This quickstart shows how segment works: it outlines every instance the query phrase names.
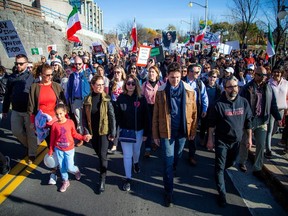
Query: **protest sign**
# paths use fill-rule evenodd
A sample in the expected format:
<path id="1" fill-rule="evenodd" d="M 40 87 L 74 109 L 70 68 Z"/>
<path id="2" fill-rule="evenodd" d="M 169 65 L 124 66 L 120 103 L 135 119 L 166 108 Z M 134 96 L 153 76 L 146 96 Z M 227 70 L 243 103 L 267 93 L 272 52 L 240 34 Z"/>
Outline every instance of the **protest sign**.
<path id="1" fill-rule="evenodd" d="M 57 45 L 55 44 L 51 45 L 48 45 L 47 47 L 47 51 L 49 54 L 51 50 L 53 50 L 57 51 Z"/>
<path id="2" fill-rule="evenodd" d="M 218 45 L 219 51 L 219 52 L 224 54 L 227 55 L 225 54 L 230 54 L 231 50 L 232 50 L 232 46 L 230 46 L 226 44 L 221 43 Z"/>
<path id="3" fill-rule="evenodd" d="M 122 38 L 120 45 L 121 48 L 128 46 L 127 45 L 128 40 L 124 38 Z"/>
<path id="4" fill-rule="evenodd" d="M 41 48 L 31 48 L 31 54 L 34 55 L 43 55 L 43 49 Z"/>
<path id="5" fill-rule="evenodd" d="M 220 43 L 220 36 L 221 35 L 210 32 L 206 32 L 204 37 L 202 41 L 205 43 L 213 45 L 218 45 L 216 44 Z"/>
<path id="6" fill-rule="evenodd" d="M 147 61 L 150 55 L 150 53 L 151 47 L 149 46 L 140 46 L 139 48 L 138 57 L 136 65 L 139 66 L 145 66 L 147 65 Z"/>
<path id="7" fill-rule="evenodd" d="M 163 47 L 161 46 L 156 46 L 158 47 L 153 47 L 150 52 L 150 56 L 152 57 L 156 57 L 156 62 L 160 62 L 164 61 Z"/>
<path id="8" fill-rule="evenodd" d="M 110 54 L 115 54 L 116 52 L 116 48 L 114 44 L 110 44 L 108 48 L 109 55 Z"/>
<path id="9" fill-rule="evenodd" d="M 236 41 L 228 41 L 224 43 L 232 47 L 233 48 L 231 49 L 240 50 L 240 45 L 238 40 Z"/>
<path id="10" fill-rule="evenodd" d="M 11 20 L 8 20 L 4 21 L 0 21 L 0 38 L 4 48 L 9 58 L 12 58 L 19 54 L 23 54 L 27 55 L 23 45 L 13 24 Z"/>
<path id="11" fill-rule="evenodd" d="M 101 44 L 97 42 L 93 42 L 95 43 L 92 43 L 94 53 L 98 54 L 103 53 L 104 53 L 103 49 Z"/>
<path id="12" fill-rule="evenodd" d="M 194 46 L 194 51 L 199 51 L 201 47 L 200 48 L 200 43 L 195 43 Z"/>

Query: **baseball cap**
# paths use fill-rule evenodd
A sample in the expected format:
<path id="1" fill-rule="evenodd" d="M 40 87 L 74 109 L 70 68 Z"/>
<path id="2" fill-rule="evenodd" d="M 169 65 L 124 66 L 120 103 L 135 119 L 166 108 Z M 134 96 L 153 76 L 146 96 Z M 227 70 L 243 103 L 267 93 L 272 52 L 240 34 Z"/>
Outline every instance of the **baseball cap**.
<path id="1" fill-rule="evenodd" d="M 255 68 L 253 64 L 248 64 L 247 69 L 250 70 L 254 70 Z"/>
<path id="2" fill-rule="evenodd" d="M 234 69 L 232 67 L 228 67 L 224 70 L 232 74 L 234 73 Z"/>
<path id="3" fill-rule="evenodd" d="M 50 53 L 50 54 L 55 55 L 57 52 L 55 50 L 51 50 Z"/>

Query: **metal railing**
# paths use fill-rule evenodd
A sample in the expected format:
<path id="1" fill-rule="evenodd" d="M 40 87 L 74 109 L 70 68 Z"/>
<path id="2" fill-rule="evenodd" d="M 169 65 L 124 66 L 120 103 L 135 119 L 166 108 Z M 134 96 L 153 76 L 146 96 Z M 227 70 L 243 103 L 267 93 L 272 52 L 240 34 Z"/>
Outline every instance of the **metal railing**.
<path id="1" fill-rule="evenodd" d="M 58 19 L 63 22 L 66 23 L 67 23 L 68 16 L 64 14 L 58 12 L 50 8 L 43 6 L 41 6 L 41 11 L 44 15 L 54 19 Z M 93 27 L 81 22 L 81 25 L 83 29 L 94 32 L 99 34 L 103 34 L 102 33 L 101 31 L 97 29 L 98 30 L 93 30 Z"/>
<path id="2" fill-rule="evenodd" d="M 46 16 L 50 17 L 54 19 L 60 19 L 62 21 L 67 22 L 68 16 L 66 15 L 53 10 L 50 8 L 43 6 L 41 6 L 41 12 Z"/>

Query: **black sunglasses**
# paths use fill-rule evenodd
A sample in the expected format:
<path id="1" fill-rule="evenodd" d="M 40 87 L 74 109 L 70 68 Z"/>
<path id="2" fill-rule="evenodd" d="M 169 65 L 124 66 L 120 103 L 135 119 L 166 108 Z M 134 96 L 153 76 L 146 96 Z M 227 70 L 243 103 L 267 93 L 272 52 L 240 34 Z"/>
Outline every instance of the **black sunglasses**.
<path id="1" fill-rule="evenodd" d="M 254 73 L 260 77 L 267 77 L 267 74 L 264 74 Z"/>
<path id="2" fill-rule="evenodd" d="M 129 85 L 135 86 L 136 85 L 135 82 L 131 81 L 133 82 L 128 81 L 126 84 L 126 85 L 131 86 Z"/>
<path id="3" fill-rule="evenodd" d="M 15 66 L 19 65 L 22 66 L 26 63 L 28 62 L 14 62 Z"/>

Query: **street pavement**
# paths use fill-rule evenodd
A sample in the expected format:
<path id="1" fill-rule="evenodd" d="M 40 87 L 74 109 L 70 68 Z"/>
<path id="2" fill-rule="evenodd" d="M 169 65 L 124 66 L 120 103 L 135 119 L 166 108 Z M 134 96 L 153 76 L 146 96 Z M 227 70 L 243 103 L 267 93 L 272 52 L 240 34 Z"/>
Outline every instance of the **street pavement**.
<path id="1" fill-rule="evenodd" d="M 265 184 L 254 177 L 250 171 L 243 173 L 239 171 L 234 167 L 229 169 L 226 176 L 227 199 L 228 203 L 226 208 L 219 208 L 216 201 L 216 192 L 214 178 L 214 153 L 200 148 L 197 152 L 197 159 L 198 163 L 196 167 L 189 166 L 187 162 L 188 153 L 186 149 L 176 171 L 174 197 L 174 208 L 168 208 L 164 206 L 163 195 L 161 153 L 159 149 L 149 158 L 141 160 L 141 173 L 134 174 L 130 192 L 123 192 L 122 187 L 124 171 L 121 153 L 109 156 L 109 168 L 105 192 L 101 194 L 97 193 L 99 174 L 98 166 L 99 162 L 93 150 L 89 144 L 76 148 L 75 164 L 79 166 L 82 173 L 81 181 L 76 181 L 74 176 L 70 174 L 70 186 L 65 193 L 60 193 L 61 181 L 59 177 L 56 185 L 48 185 L 49 175 L 49 170 L 42 161 L 47 149 L 39 145 L 39 153 L 35 164 L 27 166 L 24 156 L 24 149 L 12 135 L 10 130 L 0 128 L 0 151 L 11 158 L 11 164 L 13 168 L 10 173 L 0 178 L 0 215 L 39 215 L 43 216 L 48 215 L 124 215 L 144 215 L 233 215 L 286 215 L 285 210 L 278 204 Z M 247 166 L 251 170 L 251 163 Z"/>

